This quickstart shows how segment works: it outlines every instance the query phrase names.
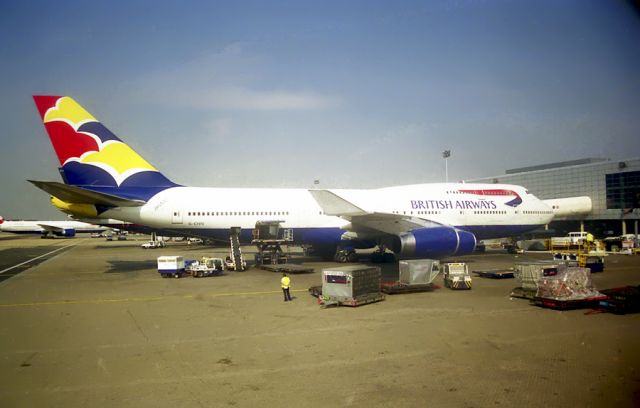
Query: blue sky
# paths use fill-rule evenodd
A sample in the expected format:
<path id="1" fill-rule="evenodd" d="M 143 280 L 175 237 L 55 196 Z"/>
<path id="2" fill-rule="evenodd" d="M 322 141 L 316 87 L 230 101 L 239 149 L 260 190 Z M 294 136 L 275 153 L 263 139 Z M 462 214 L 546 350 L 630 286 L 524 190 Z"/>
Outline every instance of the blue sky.
<path id="1" fill-rule="evenodd" d="M 3 126 L 0 189 L 0 214 L 7 218 L 63 218 L 48 202 L 47 195 L 28 184 L 25 179 L 58 180 L 55 158 L 30 96 L 34 94 L 70 95 L 176 183 L 201 186 L 278 187 L 311 187 L 317 178 L 321 187 L 366 188 L 444 180 L 443 150 L 450 148 L 449 179 L 458 180 L 502 174 L 505 169 L 585 157 L 631 158 L 640 156 L 640 13 L 625 1 L 464 1 L 182 2 L 122 1 L 102 2 L 25 2 L 0 0 L 0 116 Z"/>

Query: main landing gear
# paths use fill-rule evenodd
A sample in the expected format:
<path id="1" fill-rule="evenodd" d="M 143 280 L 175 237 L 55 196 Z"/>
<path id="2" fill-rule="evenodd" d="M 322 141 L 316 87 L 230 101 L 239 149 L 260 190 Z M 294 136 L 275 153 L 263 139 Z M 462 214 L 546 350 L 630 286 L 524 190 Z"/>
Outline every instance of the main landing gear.
<path id="1" fill-rule="evenodd" d="M 338 248 L 334 256 L 334 261 L 341 263 L 350 263 L 357 262 L 359 258 L 354 248 Z M 392 263 L 396 261 L 396 258 L 394 254 L 390 252 L 386 252 L 384 246 L 380 246 L 370 255 L 371 262 L 376 263 Z"/>
<path id="2" fill-rule="evenodd" d="M 352 248 L 344 249 L 338 248 L 334 256 L 334 260 L 337 262 L 342 263 L 348 263 L 346 262 L 352 263 L 357 261 L 358 257 L 354 249 Z"/>

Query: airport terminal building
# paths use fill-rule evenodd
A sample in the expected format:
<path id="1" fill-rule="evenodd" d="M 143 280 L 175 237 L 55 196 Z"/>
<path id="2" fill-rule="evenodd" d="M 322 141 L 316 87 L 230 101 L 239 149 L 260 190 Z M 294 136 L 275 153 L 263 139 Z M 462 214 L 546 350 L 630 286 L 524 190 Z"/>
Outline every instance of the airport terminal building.
<path id="1" fill-rule="evenodd" d="M 562 234 L 583 229 L 592 233 L 598 237 L 631 233 L 638 234 L 638 221 L 640 217 L 640 158 L 624 160 L 615 160 L 600 158 L 588 158 L 576 160 L 507 170 L 504 175 L 494 177 L 471 180 L 476 182 L 516 184 L 523 186 L 540 199 L 549 199 L 582 196 L 590 196 L 594 210 L 588 216 L 577 219 L 562 219 L 554 220 L 549 227 Z"/>

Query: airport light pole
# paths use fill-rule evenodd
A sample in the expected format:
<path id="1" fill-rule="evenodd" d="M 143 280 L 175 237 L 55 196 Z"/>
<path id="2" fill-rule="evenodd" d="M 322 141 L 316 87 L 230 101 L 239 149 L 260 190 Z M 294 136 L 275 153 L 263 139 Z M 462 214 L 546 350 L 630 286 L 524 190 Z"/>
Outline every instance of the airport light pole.
<path id="1" fill-rule="evenodd" d="M 446 150 L 444 151 L 443 151 L 442 155 L 445 161 L 445 179 L 447 183 L 448 181 L 448 158 L 449 158 L 451 154 L 451 150 Z"/>

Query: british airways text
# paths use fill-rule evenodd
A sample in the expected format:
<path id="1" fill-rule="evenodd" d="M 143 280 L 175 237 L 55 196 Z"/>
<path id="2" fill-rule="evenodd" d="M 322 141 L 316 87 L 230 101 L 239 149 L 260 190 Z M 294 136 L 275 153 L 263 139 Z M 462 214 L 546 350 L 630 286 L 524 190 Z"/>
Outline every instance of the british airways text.
<path id="1" fill-rule="evenodd" d="M 457 201 L 449 200 L 410 200 L 412 210 L 413 209 L 425 209 L 429 210 L 434 209 L 440 210 L 447 209 L 496 209 L 497 207 L 496 203 L 492 200 L 455 200 Z"/>

